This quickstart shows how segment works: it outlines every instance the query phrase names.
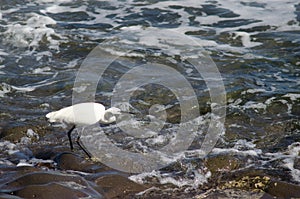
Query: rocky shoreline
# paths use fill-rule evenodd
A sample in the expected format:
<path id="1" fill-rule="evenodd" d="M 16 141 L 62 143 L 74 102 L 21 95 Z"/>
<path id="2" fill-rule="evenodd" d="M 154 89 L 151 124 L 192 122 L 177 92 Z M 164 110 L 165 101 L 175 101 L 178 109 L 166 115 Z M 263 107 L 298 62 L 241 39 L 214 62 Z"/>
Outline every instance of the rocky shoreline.
<path id="1" fill-rule="evenodd" d="M 211 172 L 211 176 L 207 182 L 196 189 L 190 189 L 190 191 L 185 191 L 185 187 L 177 187 L 171 184 L 162 186 L 156 183 L 139 184 L 130 180 L 128 174 L 119 172 L 107 167 L 99 162 L 87 159 L 81 151 L 71 152 L 68 147 L 66 138 L 63 133 L 52 133 L 48 126 L 42 127 L 25 126 L 8 129 L 1 132 L 1 140 L 8 145 L 2 144 L 0 171 L 0 198 L 38 198 L 42 199 L 73 198 L 171 198 L 228 198 L 236 196 L 235 198 L 243 197 L 260 198 L 300 198 L 300 186 L 289 182 L 285 182 L 287 177 L 286 173 L 279 173 L 276 171 L 251 168 L 245 168 L 245 163 L 250 157 L 226 153 L 217 155 L 211 155 L 200 162 Z M 9 147 L 16 152 L 8 152 Z M 9 143 L 16 146 L 9 146 Z"/>

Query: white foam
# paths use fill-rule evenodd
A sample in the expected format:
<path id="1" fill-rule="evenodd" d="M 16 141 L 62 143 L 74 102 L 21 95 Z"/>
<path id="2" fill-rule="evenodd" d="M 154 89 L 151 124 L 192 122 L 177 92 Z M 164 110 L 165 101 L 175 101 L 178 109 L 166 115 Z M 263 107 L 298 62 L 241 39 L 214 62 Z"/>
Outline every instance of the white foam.
<path id="1" fill-rule="evenodd" d="M 6 10 L 1 10 L 2 15 L 5 14 L 3 15 L 8 14 L 15 12 L 16 12 L 20 9 L 16 7 L 15 8 L 11 8 Z"/>
<path id="2" fill-rule="evenodd" d="M 218 0 L 213 4 L 220 8 L 224 8 L 232 11 L 238 15 L 229 19 L 232 20 L 243 20 L 247 19 L 252 21 L 252 23 L 240 26 L 227 27 L 217 28 L 217 33 L 226 32 L 240 32 L 239 29 L 245 28 L 245 29 L 254 27 L 259 26 L 264 26 L 277 27 L 277 29 L 281 31 L 294 30 L 299 30 L 300 28 L 297 24 L 292 25 L 288 22 L 296 20 L 295 8 L 295 4 L 300 3 L 296 0 L 292 0 L 288 2 L 284 1 L 271 0 L 263 2 L 262 6 L 251 6 L 252 0 L 247 0 L 242 2 L 238 0 Z M 177 13 L 181 16 L 182 26 L 179 28 L 185 28 L 189 25 L 188 23 L 188 19 L 191 15 L 186 13 L 183 9 L 173 9 L 169 7 L 176 5 L 176 6 L 189 7 L 202 8 L 202 5 L 212 5 L 212 2 L 200 2 L 192 0 L 188 0 L 184 1 L 159 1 L 150 5 L 140 6 L 140 9 L 145 8 L 143 7 L 171 10 Z M 203 28 L 210 25 L 213 25 L 224 20 L 228 20 L 228 19 L 215 15 L 211 15 L 207 16 L 203 11 L 201 16 L 197 16 L 195 20 L 201 23 Z M 257 45 L 260 43 L 253 42 L 249 42 L 248 38 L 244 38 L 244 43 L 246 47 L 252 47 Z M 269 31 L 274 31 L 271 27 Z M 136 11 L 140 11 L 137 8 Z"/>
<path id="3" fill-rule="evenodd" d="M 299 26 L 289 24 L 289 22 L 295 20 L 296 16 L 294 13 L 296 0 L 285 2 L 280 2 L 273 0 L 264 3 L 259 6 L 255 6 L 251 5 L 252 1 L 248 0 L 241 2 L 237 0 L 218 0 L 214 2 L 195 2 L 194 0 L 180 1 L 169 1 L 146 3 L 138 2 L 138 7 L 136 2 L 130 0 L 124 1 L 127 3 L 119 2 L 108 2 L 110 5 L 119 9 L 108 9 L 99 7 L 95 7 L 95 12 L 89 11 L 88 3 L 78 6 L 72 6 L 58 3 L 71 2 L 70 0 L 39 0 L 38 2 L 47 6 L 40 12 L 46 15 L 48 13 L 57 14 L 67 12 L 85 12 L 94 19 L 78 22 L 86 24 L 106 23 L 114 26 L 118 26 L 124 18 L 128 16 L 128 10 L 135 13 L 142 13 L 144 8 L 151 9 L 159 9 L 174 12 L 181 16 L 178 20 L 181 24 L 175 28 L 146 28 L 140 25 L 119 28 L 123 32 L 130 32 L 138 33 L 139 41 L 139 45 L 151 46 L 155 46 L 162 49 L 166 52 L 173 54 L 181 54 L 182 50 L 177 46 L 204 47 L 209 47 L 218 48 L 219 50 L 243 54 L 250 51 L 244 50 L 262 44 L 255 41 L 255 36 L 258 32 L 251 32 L 251 33 L 239 30 L 261 26 L 271 26 L 270 30 L 265 30 L 272 32 L 275 26 L 279 30 L 300 30 Z M 47 40 L 49 40 L 51 48 L 58 50 L 59 44 L 64 38 L 56 33 L 51 28 L 47 28 L 44 24 L 54 24 L 57 22 L 47 16 L 37 14 L 26 21 L 28 22 L 24 27 L 20 24 L 13 24 L 6 33 L 10 33 L 13 38 L 9 41 L 17 46 L 31 46 L 36 47 L 41 40 L 41 35 L 46 35 Z M 194 36 L 186 36 L 194 39 L 189 42 L 185 39 L 173 36 L 183 34 L 188 31 L 211 30 L 213 27 L 217 33 L 228 32 L 233 35 L 233 39 L 241 39 L 242 47 L 231 46 L 230 44 L 219 44 L 214 41 Z M 217 9 L 227 9 L 234 12 L 236 16 L 229 18 L 216 15 L 206 15 L 205 10 L 194 19 L 202 24 L 200 27 L 190 25 L 190 17 L 194 16 L 185 9 L 187 6 L 201 9 L 205 5 L 215 5 Z M 244 25 L 218 28 L 212 25 L 225 20 L 249 20 L 253 22 Z M 112 49 L 107 49 L 107 51 L 119 56 L 143 57 L 142 54 L 132 52 L 126 55 L 122 50 Z M 82 29 L 83 33 L 94 39 L 103 38 L 103 33 L 93 30 Z M 124 38 L 120 43 L 129 44 L 132 42 Z M 50 35 L 56 35 L 60 40 L 53 40 Z M 155 38 L 153 34 L 146 34 L 152 29 L 156 36 Z M 182 6 L 182 9 L 174 8 L 171 6 Z M 110 15 L 118 16 L 114 18 L 106 17 Z M 173 30 L 174 35 L 167 35 Z M 9 13 L 17 10 L 5 11 Z M 35 33 L 30 36 L 29 32 Z M 157 36 L 162 37 L 159 41 Z M 32 28 L 37 26 L 37 30 Z M 72 22 L 67 23 L 72 24 Z"/>
<path id="4" fill-rule="evenodd" d="M 153 145 L 158 144 L 162 144 L 167 141 L 167 137 L 162 135 L 160 135 L 156 136 L 157 137 L 147 139 L 146 142 Z"/>
<path id="5" fill-rule="evenodd" d="M 237 31 L 233 33 L 236 35 L 232 38 L 237 39 L 239 37 L 241 37 L 241 39 L 243 46 L 249 48 L 261 45 L 263 43 L 259 42 L 255 42 L 251 41 L 251 36 L 250 34 L 246 32 Z"/>
<path id="6" fill-rule="evenodd" d="M 49 13 L 56 14 L 67 12 L 84 12 L 95 19 L 84 21 L 85 24 L 107 23 L 113 26 L 118 26 L 123 18 L 128 16 L 128 10 L 134 13 L 142 13 L 144 8 L 151 9 L 157 9 L 169 11 L 176 13 L 181 17 L 177 20 L 182 24 L 179 27 L 167 29 L 158 29 L 157 35 L 162 35 L 164 38 L 165 30 L 171 30 L 183 34 L 187 31 L 194 31 L 210 29 L 214 28 L 218 34 L 224 32 L 228 32 L 235 36 L 233 38 L 240 38 L 244 48 L 251 48 L 261 44 L 255 41 L 256 32 L 248 33 L 250 32 L 239 31 L 242 29 L 249 29 L 260 26 L 270 26 L 270 29 L 265 31 L 273 32 L 275 27 L 278 31 L 296 30 L 300 29 L 296 23 L 292 24 L 290 22 L 296 20 L 295 7 L 297 0 L 292 0 L 288 2 L 280 2 L 276 0 L 271 0 L 255 6 L 251 0 L 247 0 L 242 2 L 237 0 L 218 0 L 214 2 L 198 2 L 193 0 L 179 1 L 161 1 L 149 3 L 138 2 L 139 6 L 134 6 L 138 3 L 130 0 L 124 1 L 127 3 L 114 1 L 108 3 L 112 6 L 119 9 L 108 9 L 99 7 L 95 7 L 95 13 L 89 11 L 88 3 L 85 3 L 80 6 L 72 6 L 60 3 L 72 2 L 70 0 L 39 0 L 38 3 L 46 5 L 44 9 L 39 11 L 45 15 L 35 15 L 28 20 L 26 26 L 17 27 L 19 24 L 12 24 L 16 30 L 11 30 L 15 35 L 15 44 L 21 46 L 36 45 L 40 39 L 38 35 L 46 33 L 40 28 L 47 24 L 52 24 L 57 23 L 45 14 Z M 234 12 L 237 15 L 230 18 L 215 15 L 207 15 L 204 10 L 193 20 L 201 23 L 201 26 L 190 26 L 190 16 L 195 17 L 184 8 L 204 8 L 204 5 L 211 5 L 216 6 L 216 9 L 227 9 Z M 230 51 L 241 52 L 241 47 L 236 48 L 227 44 L 221 45 L 209 40 L 203 40 L 198 37 L 192 37 L 202 46 L 213 46 L 221 49 L 225 49 Z M 213 25 L 225 20 L 249 20 L 253 22 L 242 25 L 218 28 Z M 50 40 L 49 35 L 56 33 L 48 27 L 46 36 L 49 40 L 53 48 L 57 49 L 59 41 Z M 136 31 L 142 33 L 144 28 L 141 26 L 131 26 L 121 28 L 122 31 Z M 141 41 L 144 45 L 157 44 L 157 41 L 150 37 L 146 36 Z M 32 42 L 28 41 L 30 31 L 34 32 L 35 37 Z M 3 11 L 3 14 L 15 12 L 19 9 L 17 8 Z M 171 36 L 169 40 L 178 46 L 178 42 L 183 41 L 175 38 L 173 41 Z M 83 30 L 88 34 L 89 31 L 95 35 L 102 34 L 94 30 Z M 114 18 L 106 17 L 110 15 L 118 16 Z M 29 29 L 33 27 L 38 27 L 39 30 Z M 171 6 L 183 6 L 179 9 Z M 191 45 L 191 43 L 185 43 L 179 45 Z M 22 33 L 18 33 L 17 29 L 21 30 Z M 159 46 L 162 46 L 161 41 Z"/>
<path id="7" fill-rule="evenodd" d="M 265 110 L 267 106 L 266 105 L 266 104 L 259 102 L 249 101 L 245 103 L 243 107 L 245 109 L 263 109 Z"/>
<path id="8" fill-rule="evenodd" d="M 230 124 L 229 127 L 232 128 L 246 128 L 244 126 L 236 124 L 232 123 L 234 124 Z"/>
<path id="9" fill-rule="evenodd" d="M 31 142 L 31 138 L 27 137 L 23 137 L 20 139 L 20 143 L 25 145 L 29 145 Z"/>
<path id="10" fill-rule="evenodd" d="M 120 42 L 123 46 L 134 45 L 136 47 L 142 45 L 142 46 L 159 48 L 163 52 L 170 55 L 182 55 L 185 59 L 190 58 L 198 58 L 199 54 L 189 53 L 194 49 L 198 49 L 197 53 L 199 53 L 202 47 L 207 46 L 217 46 L 217 43 L 215 41 L 205 40 L 199 39 L 201 38 L 192 37 L 185 35 L 177 29 L 161 29 L 153 27 L 148 28 L 144 28 L 140 26 L 132 26 L 134 27 L 123 28 L 122 38 L 118 40 L 118 46 L 120 46 Z M 129 52 L 131 53 L 124 52 L 123 48 L 119 50 L 115 49 L 105 49 L 105 51 L 109 52 L 115 55 L 122 56 L 126 55 L 127 56 L 143 57 L 144 55 L 137 53 Z M 189 47 L 188 49 L 186 48 L 187 44 Z"/>
<path id="11" fill-rule="evenodd" d="M 25 162 L 25 160 L 22 160 L 15 166 L 20 167 L 27 166 L 32 167 L 35 165 Z"/>
<path id="12" fill-rule="evenodd" d="M 264 7 L 256 6 L 258 7 L 250 6 L 251 0 L 242 1 L 245 5 L 247 2 L 249 6 L 242 5 L 240 1 L 236 0 L 217 0 L 222 6 L 220 7 L 226 8 L 233 11 L 240 16 L 234 18 L 236 19 L 253 19 L 259 21 L 244 26 L 244 28 L 250 28 L 256 26 L 275 26 L 279 30 L 284 31 L 290 30 L 294 30 L 296 25 L 288 25 L 290 21 L 295 19 L 295 12 L 294 14 L 295 9 L 294 5 L 297 5 L 297 0 L 293 0 L 288 2 L 284 2 L 273 0 L 263 2 Z M 235 29 L 236 27 L 232 28 L 224 28 L 226 29 L 223 31 Z"/>
<path id="13" fill-rule="evenodd" d="M 16 148 L 16 144 L 12 143 L 8 141 L 3 141 L 5 142 L 0 142 L 0 146 L 2 149 L 2 151 L 7 150 L 14 150 Z"/>
<path id="14" fill-rule="evenodd" d="M 61 6 L 57 4 L 54 4 L 48 7 L 44 10 L 42 10 L 42 13 L 52 13 L 54 14 L 66 12 L 78 12 L 83 11 L 84 13 L 87 9 L 87 6 L 83 5 L 78 7 L 62 6 Z"/>
<path id="15" fill-rule="evenodd" d="M 12 90 L 11 86 L 5 83 L 1 83 L 0 86 L 0 97 L 4 97 L 5 95 L 6 94 L 11 92 Z"/>
<path id="16" fill-rule="evenodd" d="M 207 182 L 207 180 L 211 177 L 211 173 L 210 171 L 204 172 L 202 170 L 198 169 L 193 169 L 192 173 L 193 177 L 191 178 L 186 177 L 182 176 L 178 177 L 174 177 L 174 175 L 166 173 L 162 173 L 158 171 L 147 172 L 135 175 L 130 176 L 129 179 L 137 183 L 142 184 L 147 183 L 147 179 L 150 178 L 155 178 L 159 180 L 160 184 L 172 184 L 176 186 L 177 187 L 187 187 L 196 188 L 200 186 L 198 185 L 202 185 Z"/>
<path id="17" fill-rule="evenodd" d="M 248 140 L 240 139 L 242 140 L 238 140 L 235 144 L 234 148 L 239 149 L 243 148 L 254 149 L 256 145 L 257 144 L 255 144 L 252 142 L 246 141 Z"/>
<path id="18" fill-rule="evenodd" d="M 82 86 L 73 87 L 72 90 L 78 93 L 82 93 L 82 92 L 86 91 L 86 90 L 88 87 L 88 85 L 80 85 Z"/>
<path id="19" fill-rule="evenodd" d="M 73 60 L 69 62 L 68 62 L 64 68 L 73 68 L 77 66 L 80 59 L 75 59 Z"/>
<path id="20" fill-rule="evenodd" d="M 19 163 L 15 166 L 19 167 L 26 166 L 33 167 L 38 164 L 41 163 L 54 164 L 54 161 L 52 160 L 46 160 L 34 158 L 30 158 L 32 159 L 23 159 L 19 160 Z"/>
<path id="21" fill-rule="evenodd" d="M 11 85 L 11 89 L 12 88 L 17 91 L 22 92 L 30 92 L 35 90 L 35 87 L 31 86 L 27 85 L 29 86 L 20 87 L 22 86 L 15 86 Z"/>
<path id="22" fill-rule="evenodd" d="M 262 152 L 260 149 L 253 149 L 245 150 L 241 150 L 234 148 L 214 148 L 212 151 L 212 152 L 217 154 L 224 153 L 233 153 L 241 155 L 260 156 L 259 155 L 263 153 Z"/>
<path id="23" fill-rule="evenodd" d="M 14 164 L 8 160 L 3 158 L 0 158 L 0 164 L 3 165 L 13 166 Z"/>
<path id="24" fill-rule="evenodd" d="M 292 144 L 288 147 L 288 151 L 287 151 L 290 156 L 287 158 L 286 158 L 283 160 L 284 164 L 283 164 L 286 168 L 290 169 L 291 173 L 292 176 L 295 181 L 300 182 L 300 170 L 297 168 L 295 168 L 295 161 L 298 157 L 299 158 L 300 147 L 300 143 L 298 142 Z"/>
<path id="25" fill-rule="evenodd" d="M 27 134 L 26 132 L 27 137 L 31 138 L 35 138 L 35 139 L 39 140 L 39 135 L 31 129 L 27 129 Z"/>
<path id="26" fill-rule="evenodd" d="M 261 161 L 265 164 L 269 162 L 273 162 L 275 161 L 279 162 L 278 166 L 279 166 L 285 169 L 289 169 L 292 177 L 294 181 L 300 182 L 300 172 L 299 168 L 295 165 L 295 162 L 298 161 L 299 157 L 300 149 L 300 142 L 295 142 L 288 146 L 288 147 L 286 151 L 281 152 L 269 153 L 265 153 L 264 156 L 265 161 Z"/>
<path id="27" fill-rule="evenodd" d="M 48 57 L 50 59 L 52 57 L 52 53 L 49 51 L 41 51 L 43 52 L 39 52 L 35 54 L 37 62 L 38 61 L 39 61 L 44 57 Z"/>
<path id="28" fill-rule="evenodd" d="M 20 92 L 22 93 L 31 92 L 35 90 L 37 88 L 54 84 L 59 81 L 50 81 L 47 79 L 36 83 L 30 84 L 26 84 L 22 86 L 18 86 L 10 85 L 5 83 L 1 83 L 0 85 L 0 89 L 3 88 L 0 91 L 0 97 L 4 97 L 5 95 L 6 94 L 12 92 Z M 53 78 L 57 76 L 57 74 L 56 72 L 53 76 Z M 39 68 L 38 70 L 35 72 L 39 72 Z M 41 68 L 40 70 L 42 70 Z"/>
<path id="29" fill-rule="evenodd" d="M 274 97 L 270 97 L 272 98 L 267 99 L 265 102 L 266 105 L 269 105 L 277 99 Z"/>
<path id="30" fill-rule="evenodd" d="M 10 53 L 4 52 L 1 48 L 0 51 L 0 56 L 8 56 L 9 54 Z"/>
<path id="31" fill-rule="evenodd" d="M 289 93 L 287 94 L 286 94 L 282 97 L 286 97 L 289 98 L 293 101 L 297 101 L 295 100 L 300 99 L 300 94 L 294 93 Z"/>
<path id="32" fill-rule="evenodd" d="M 43 3 L 53 3 L 57 4 L 64 3 L 72 2 L 72 0 L 38 0 L 38 2 Z"/>
<path id="33" fill-rule="evenodd" d="M 35 68 L 32 72 L 35 74 L 52 74 L 51 69 L 50 67 L 43 67 L 41 68 Z"/>
<path id="34" fill-rule="evenodd" d="M 248 109 L 252 109 L 257 112 L 260 110 L 265 111 L 267 110 L 265 109 L 273 103 L 277 103 L 279 102 L 287 106 L 287 112 L 285 113 L 291 114 L 292 112 L 293 105 L 297 105 L 298 104 L 289 103 L 289 101 L 283 98 L 290 98 L 291 102 L 295 101 L 300 98 L 300 94 L 294 93 L 290 93 L 279 97 L 271 97 L 265 100 L 265 102 L 247 101 L 247 102 L 243 104 L 243 100 L 239 98 L 234 101 L 231 99 L 228 100 L 229 104 L 228 107 L 237 109 L 241 109 L 245 110 Z M 247 90 L 242 92 L 242 94 L 251 93 L 257 93 L 261 92 L 264 93 L 264 89 L 249 89 Z"/>
<path id="35" fill-rule="evenodd" d="M 5 68 L 5 66 L 1 65 L 3 66 L 0 65 L 0 74 L 5 75 L 3 74 L 7 74 L 3 71 L 1 71 L 2 68 Z M 1 57 L 0 60 L 1 62 Z M 1 93 L 0 95 L 1 97 Z"/>
<path id="36" fill-rule="evenodd" d="M 59 45 L 61 41 L 53 39 L 52 36 L 56 36 L 58 38 L 63 39 L 61 36 L 55 33 L 54 29 L 47 27 L 49 25 L 56 24 L 56 21 L 51 18 L 47 16 L 40 15 L 35 13 L 31 13 L 29 19 L 24 23 L 26 24 L 15 22 L 7 25 L 7 30 L 2 34 L 4 37 L 4 41 L 17 47 L 31 47 L 35 48 L 39 46 L 40 42 L 42 42 L 45 37 L 49 43 L 49 48 L 57 50 L 59 49 Z"/>
<path id="37" fill-rule="evenodd" d="M 260 89 L 249 89 L 245 91 L 244 91 L 240 94 L 244 94 L 243 95 L 247 93 L 253 94 L 256 93 L 264 93 L 267 91 L 264 89 L 258 88 Z"/>

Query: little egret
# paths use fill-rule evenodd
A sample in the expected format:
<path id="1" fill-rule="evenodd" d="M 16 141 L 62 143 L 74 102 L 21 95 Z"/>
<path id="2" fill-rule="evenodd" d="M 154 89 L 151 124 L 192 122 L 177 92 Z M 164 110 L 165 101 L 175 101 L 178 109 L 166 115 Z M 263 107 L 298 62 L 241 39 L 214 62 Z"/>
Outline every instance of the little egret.
<path id="1" fill-rule="evenodd" d="M 85 103 L 81 103 L 66 107 L 59 110 L 48 113 L 46 116 L 51 123 L 56 122 L 67 124 L 73 124 L 72 128 L 67 132 L 67 134 L 69 141 L 71 150 L 73 150 L 73 146 L 71 138 L 71 134 L 73 130 L 77 127 L 82 127 L 94 124 L 98 122 L 102 124 L 108 124 L 112 123 L 116 121 L 116 115 L 120 114 L 120 109 L 113 107 L 106 110 L 104 106 L 99 103 L 87 102 Z M 91 156 L 79 142 L 80 136 L 77 137 L 76 142 L 82 150 L 86 153 L 89 158 L 91 158 Z"/>

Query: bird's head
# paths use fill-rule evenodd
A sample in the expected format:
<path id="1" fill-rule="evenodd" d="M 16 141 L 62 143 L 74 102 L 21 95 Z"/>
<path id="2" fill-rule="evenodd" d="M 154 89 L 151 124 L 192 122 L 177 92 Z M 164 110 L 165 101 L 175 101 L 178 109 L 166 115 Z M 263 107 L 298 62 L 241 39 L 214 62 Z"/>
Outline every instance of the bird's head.
<path id="1" fill-rule="evenodd" d="M 120 109 L 115 107 L 110 107 L 112 108 L 107 109 L 104 114 L 103 118 L 101 118 L 100 123 L 107 124 L 108 124 L 112 123 L 116 121 L 116 116 L 121 114 L 121 110 Z"/>

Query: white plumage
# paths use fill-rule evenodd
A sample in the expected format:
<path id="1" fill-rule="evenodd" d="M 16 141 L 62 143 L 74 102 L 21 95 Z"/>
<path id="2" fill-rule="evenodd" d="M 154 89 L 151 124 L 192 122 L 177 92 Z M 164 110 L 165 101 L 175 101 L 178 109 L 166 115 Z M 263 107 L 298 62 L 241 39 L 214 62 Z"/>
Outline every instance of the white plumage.
<path id="1" fill-rule="evenodd" d="M 116 117 L 115 116 L 116 114 L 120 114 L 120 109 L 113 107 L 106 110 L 104 106 L 103 105 L 99 103 L 88 102 L 86 103 L 82 103 L 60 109 L 61 110 L 51 112 L 46 115 L 46 116 L 49 120 L 49 122 L 57 122 L 71 124 L 78 126 L 82 126 L 91 125 L 96 123 L 99 122 L 103 124 L 107 124 L 112 123 L 116 121 Z"/>
<path id="2" fill-rule="evenodd" d="M 112 123 L 116 121 L 116 115 L 121 113 L 119 108 L 113 107 L 106 110 L 102 104 L 98 103 L 90 102 L 81 103 L 60 109 L 61 110 L 51 112 L 46 115 L 46 118 L 48 118 L 49 122 L 57 122 L 69 124 L 72 124 L 73 126 L 67 133 L 69 139 L 70 145 L 71 150 L 73 150 L 73 146 L 71 138 L 71 134 L 75 127 L 80 126 L 86 126 L 94 124 L 98 122 L 104 124 L 108 124 Z M 91 157 L 84 147 L 80 144 L 79 140 L 79 136 L 76 141 L 80 148 L 90 157 Z"/>

